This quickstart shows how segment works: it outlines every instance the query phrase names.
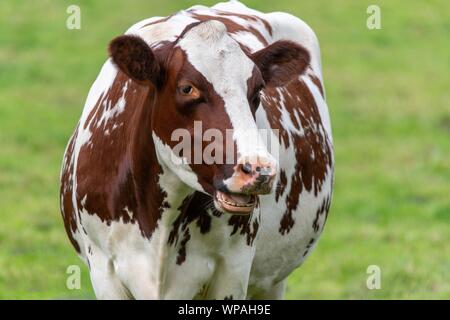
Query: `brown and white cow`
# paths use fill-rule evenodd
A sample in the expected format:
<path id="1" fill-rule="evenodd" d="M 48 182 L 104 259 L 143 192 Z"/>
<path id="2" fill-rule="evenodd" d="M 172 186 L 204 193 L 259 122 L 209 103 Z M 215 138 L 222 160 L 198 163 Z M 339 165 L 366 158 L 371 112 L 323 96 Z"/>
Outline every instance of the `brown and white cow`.
<path id="1" fill-rule="evenodd" d="M 61 177 L 61 209 L 67 233 L 73 246 L 89 267 L 92 284 L 98 298 L 176 299 L 283 298 L 285 278 L 301 264 L 315 245 L 322 231 L 330 207 L 333 179 L 333 151 L 330 122 L 324 95 L 318 42 L 312 30 L 297 17 L 279 12 L 266 14 L 250 9 L 235 0 L 210 7 L 196 6 L 164 18 L 152 18 L 139 22 L 109 44 L 110 56 L 90 90 L 82 115 L 65 153 Z M 182 128 L 194 133 L 195 122 L 201 122 L 204 130 L 213 129 L 223 134 L 232 128 L 231 148 L 236 155 L 233 163 L 177 162 L 173 160 L 193 155 L 175 152 L 174 130 Z M 269 129 L 275 139 L 280 157 L 274 157 L 263 139 L 247 139 L 260 129 Z M 201 152 L 208 146 L 200 142 Z"/>

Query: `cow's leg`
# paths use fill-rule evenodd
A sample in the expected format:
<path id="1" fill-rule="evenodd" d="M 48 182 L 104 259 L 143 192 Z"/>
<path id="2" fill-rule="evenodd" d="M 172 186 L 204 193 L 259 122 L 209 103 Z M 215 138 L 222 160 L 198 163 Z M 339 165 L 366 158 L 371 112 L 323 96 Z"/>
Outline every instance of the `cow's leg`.
<path id="1" fill-rule="evenodd" d="M 106 299 L 113 300 L 128 299 L 132 298 L 115 273 L 112 261 L 99 249 L 91 244 L 91 247 L 89 256 L 90 276 L 94 291 L 96 295 L 97 299 Z"/>
<path id="2" fill-rule="evenodd" d="M 216 272 L 215 278 L 209 285 L 206 292 L 205 299 L 216 300 L 241 300 L 246 299 L 247 289 L 248 277 L 240 275 L 233 274 L 232 272 L 228 272 L 222 268 L 218 268 Z"/>
<path id="3" fill-rule="evenodd" d="M 237 250 L 235 255 L 231 254 L 225 259 L 223 259 L 218 263 L 211 281 L 207 287 L 203 298 L 219 300 L 229 299 L 240 300 L 247 299 L 247 293 L 251 264 L 251 259 L 254 254 L 254 250 L 249 246 L 245 247 L 243 245 L 240 249 L 240 255 Z M 246 260 L 245 257 L 249 257 Z"/>
<path id="4" fill-rule="evenodd" d="M 284 298 L 285 290 L 286 285 L 285 287 L 286 280 L 283 280 L 274 285 L 269 289 L 261 292 L 252 296 L 251 299 L 258 300 L 281 300 Z"/>

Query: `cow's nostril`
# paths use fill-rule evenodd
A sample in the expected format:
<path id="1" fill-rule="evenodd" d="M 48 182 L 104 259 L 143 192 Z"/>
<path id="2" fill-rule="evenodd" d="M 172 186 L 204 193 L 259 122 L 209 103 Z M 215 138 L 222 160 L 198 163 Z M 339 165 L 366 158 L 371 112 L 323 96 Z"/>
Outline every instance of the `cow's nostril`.
<path id="1" fill-rule="evenodd" d="M 261 170 L 261 167 L 257 166 L 255 170 L 258 172 L 262 171 Z"/>
<path id="2" fill-rule="evenodd" d="M 242 171 L 247 174 L 250 174 L 252 171 L 252 167 L 250 163 L 246 162 L 243 166 L 242 164 Z"/>

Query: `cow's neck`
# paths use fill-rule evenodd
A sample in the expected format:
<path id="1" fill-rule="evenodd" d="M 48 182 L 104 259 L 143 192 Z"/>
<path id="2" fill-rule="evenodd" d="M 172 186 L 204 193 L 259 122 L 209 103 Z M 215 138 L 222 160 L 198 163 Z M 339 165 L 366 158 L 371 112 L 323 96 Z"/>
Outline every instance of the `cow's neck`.
<path id="1" fill-rule="evenodd" d="M 130 168 L 133 178 L 135 195 L 138 205 L 138 221 L 142 232 L 146 237 L 150 238 L 157 227 L 160 228 L 171 226 L 164 224 L 170 224 L 179 214 L 179 208 L 182 202 L 193 190 L 183 183 L 178 177 L 162 164 L 159 163 L 151 133 L 151 114 L 154 102 L 154 92 L 150 89 L 149 93 L 144 103 L 140 106 L 136 106 L 136 110 L 133 116 L 133 126 L 129 128 L 130 132 L 130 145 L 128 153 L 130 161 Z M 166 219 L 161 219 L 163 214 Z"/>
<path id="2" fill-rule="evenodd" d="M 147 254 L 151 255 L 152 282 L 150 286 L 155 298 L 163 298 L 167 289 L 167 278 L 176 260 L 176 248 L 170 244 L 169 238 L 176 227 L 176 222 L 181 213 L 180 209 L 184 200 L 194 191 L 185 184 L 170 170 L 163 164 L 159 163 L 154 144 L 149 128 L 151 128 L 151 111 L 153 100 L 151 92 L 145 103 L 136 112 L 134 120 L 136 124 L 132 137 L 130 151 L 131 169 L 135 187 L 134 190 L 138 204 L 137 217 L 142 234 L 149 239 L 152 249 Z"/>

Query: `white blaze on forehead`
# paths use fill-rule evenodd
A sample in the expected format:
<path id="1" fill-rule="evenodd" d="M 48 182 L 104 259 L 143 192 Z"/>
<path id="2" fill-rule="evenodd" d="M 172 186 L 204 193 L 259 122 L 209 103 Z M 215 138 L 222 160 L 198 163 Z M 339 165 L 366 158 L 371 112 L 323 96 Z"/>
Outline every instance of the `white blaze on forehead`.
<path id="1" fill-rule="evenodd" d="M 247 81 L 252 75 L 254 64 L 251 60 L 241 49 L 237 42 L 227 34 L 226 26 L 221 22 L 214 20 L 203 22 L 189 30 L 183 38 L 179 41 L 178 46 L 185 51 L 188 60 L 212 85 L 217 94 L 223 99 L 226 113 L 229 117 L 234 130 L 233 137 L 236 142 L 238 153 L 242 156 L 253 156 L 257 155 L 268 156 L 267 150 L 257 131 L 256 124 L 251 113 L 247 98 Z"/>

